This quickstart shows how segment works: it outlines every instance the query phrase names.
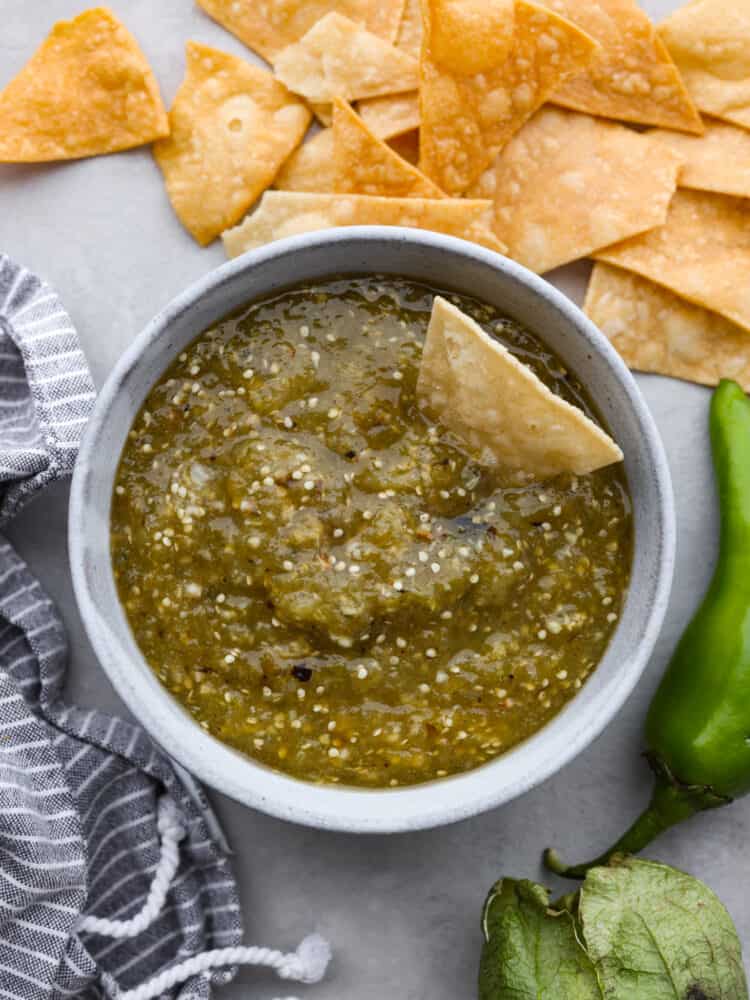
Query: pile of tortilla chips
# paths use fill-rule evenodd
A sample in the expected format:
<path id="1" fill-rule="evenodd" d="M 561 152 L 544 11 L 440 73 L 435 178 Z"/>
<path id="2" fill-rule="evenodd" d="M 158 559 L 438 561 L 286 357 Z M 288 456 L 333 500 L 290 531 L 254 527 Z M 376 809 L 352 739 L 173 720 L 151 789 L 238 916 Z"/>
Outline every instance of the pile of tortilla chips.
<path id="1" fill-rule="evenodd" d="M 508 255 L 538 273 L 590 256 L 596 261 L 585 307 L 632 367 L 710 383 L 729 373 L 750 387 L 750 296 L 745 291 L 750 263 L 750 50 L 750 7 L 725 0 L 691 0 L 656 27 L 633 0 L 266 0 L 197 0 L 206 13 L 269 63 L 272 71 L 194 41 L 187 44 L 187 73 L 167 116 L 152 72 L 136 41 L 107 8 L 94 8 L 56 26 L 23 70 L 0 94 L 0 162 L 72 159 L 152 143 L 176 215 L 202 245 L 221 235 L 230 256 L 293 233 L 356 224 L 413 226 L 459 236 Z"/>

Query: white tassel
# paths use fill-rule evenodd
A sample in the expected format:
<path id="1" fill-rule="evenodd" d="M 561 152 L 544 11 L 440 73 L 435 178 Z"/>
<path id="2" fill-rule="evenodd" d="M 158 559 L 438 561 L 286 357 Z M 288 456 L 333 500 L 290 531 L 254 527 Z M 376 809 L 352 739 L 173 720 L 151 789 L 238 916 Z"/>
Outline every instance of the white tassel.
<path id="1" fill-rule="evenodd" d="M 116 1000 L 151 1000 L 195 975 L 202 974 L 219 967 L 239 965 L 263 966 L 273 969 L 280 978 L 293 980 L 309 984 L 319 982 L 325 973 L 331 956 L 330 948 L 327 942 L 316 933 L 303 940 L 295 952 L 285 954 L 278 951 L 265 948 L 240 946 L 201 953 L 159 974 L 140 986 L 119 994 Z"/>
<path id="2" fill-rule="evenodd" d="M 157 826 L 161 839 L 160 859 L 155 872 L 146 902 L 138 914 L 127 920 L 112 920 L 91 915 L 82 916 L 76 928 L 78 932 L 94 933 L 115 939 L 121 939 L 135 937 L 148 927 L 158 916 L 162 909 L 169 891 L 170 885 L 179 867 L 179 843 L 185 836 L 185 830 L 180 822 L 177 809 L 173 801 L 164 795 L 158 803 Z"/>
<path id="3" fill-rule="evenodd" d="M 157 975 L 145 983 L 131 990 L 116 993 L 117 1000 L 151 1000 L 195 975 L 202 974 L 219 967 L 241 965 L 263 966 L 273 969 L 281 979 L 292 980 L 307 984 L 317 983 L 323 978 L 331 958 L 330 944 L 318 934 L 311 934 L 302 941 L 295 952 L 286 954 L 269 948 L 240 946 L 209 951 L 196 955 Z M 171 882 L 179 867 L 179 843 L 186 836 L 173 800 L 165 796 L 159 802 L 157 824 L 161 839 L 160 859 L 151 885 L 146 903 L 136 916 L 125 921 L 111 920 L 90 915 L 82 917 L 77 926 L 79 932 L 95 933 L 116 939 L 131 938 L 142 932 L 159 916 L 167 896 Z"/>

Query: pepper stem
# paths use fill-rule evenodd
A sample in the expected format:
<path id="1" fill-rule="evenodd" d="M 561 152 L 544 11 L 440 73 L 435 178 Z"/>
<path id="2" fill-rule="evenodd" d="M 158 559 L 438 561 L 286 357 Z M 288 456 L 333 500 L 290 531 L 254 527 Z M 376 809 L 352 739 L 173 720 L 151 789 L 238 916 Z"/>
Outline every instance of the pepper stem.
<path id="1" fill-rule="evenodd" d="M 583 864 L 565 865 L 554 849 L 548 848 L 543 855 L 544 865 L 554 873 L 567 878 L 583 879 L 591 868 L 604 865 L 615 855 L 633 854 L 637 853 L 664 831 L 703 810 L 726 804 L 730 800 L 717 794 L 710 787 L 681 784 L 677 781 L 663 762 L 654 756 L 647 755 L 654 774 L 654 786 L 652 796 L 647 808 L 611 848 L 595 859 Z"/>

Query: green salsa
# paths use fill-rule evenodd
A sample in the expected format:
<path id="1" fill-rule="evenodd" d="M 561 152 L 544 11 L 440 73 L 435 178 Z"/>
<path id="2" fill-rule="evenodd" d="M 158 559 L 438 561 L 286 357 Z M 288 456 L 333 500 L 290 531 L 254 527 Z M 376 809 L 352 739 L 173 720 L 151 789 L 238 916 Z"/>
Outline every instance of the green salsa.
<path id="1" fill-rule="evenodd" d="M 598 663 L 617 623 L 630 573 L 632 524 L 624 469 L 614 465 L 584 477 L 563 475 L 540 484 L 525 475 L 479 466 L 456 439 L 418 409 L 414 388 L 435 289 L 404 279 L 362 276 L 291 289 L 249 306 L 198 337 L 153 387 L 129 434 L 116 478 L 112 510 L 112 560 L 120 597 L 139 647 L 164 685 L 209 733 L 262 762 L 301 779 L 375 787 L 405 785 L 461 772 L 491 760 L 540 728 L 575 694 Z M 558 394 L 597 419 L 583 388 L 541 341 L 485 303 L 443 292 L 498 339 Z"/>

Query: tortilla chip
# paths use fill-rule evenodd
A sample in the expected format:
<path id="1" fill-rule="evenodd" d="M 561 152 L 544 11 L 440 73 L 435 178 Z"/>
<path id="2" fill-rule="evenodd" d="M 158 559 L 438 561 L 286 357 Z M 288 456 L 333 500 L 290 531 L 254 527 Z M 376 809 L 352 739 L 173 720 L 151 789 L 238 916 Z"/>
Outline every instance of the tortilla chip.
<path id="1" fill-rule="evenodd" d="M 612 439 L 580 410 L 556 395 L 498 341 L 485 332 L 475 321 L 438 295 L 434 301 L 417 382 L 417 394 L 421 406 L 461 440 L 482 464 L 521 471 L 539 478 L 547 478 L 566 472 L 585 474 L 623 459 L 622 451 Z"/>
<path id="2" fill-rule="evenodd" d="M 235 257 L 251 249 L 288 236 L 340 226 L 373 225 L 398 226 L 425 229 L 473 240 L 500 252 L 504 249 L 498 240 L 484 227 L 491 202 L 460 199 L 388 198 L 359 195 L 324 194 L 278 191 L 268 191 L 264 196 L 258 208 L 238 226 L 222 235 L 228 257 Z"/>
<path id="3" fill-rule="evenodd" d="M 280 51 L 274 59 L 274 69 L 279 79 L 293 91 L 316 103 L 330 102 L 337 96 L 351 100 L 411 90 L 418 85 L 418 65 L 415 60 L 339 13 L 331 13 L 315 24 L 298 42 Z"/>
<path id="4" fill-rule="evenodd" d="M 610 340 L 628 366 L 639 371 L 656 373 L 708 385 L 716 385 L 721 378 L 733 378 L 750 391 L 750 341 L 746 332 L 731 322 L 698 306 L 694 306 L 655 284 L 639 276 L 605 264 L 596 263 L 591 277 L 584 306 L 586 313 Z"/>
<path id="5" fill-rule="evenodd" d="M 493 71 L 507 59 L 516 41 L 515 32 L 515 0 L 429 0 L 428 11 L 425 15 L 425 21 L 429 18 L 429 45 L 432 60 L 444 70 L 456 75 L 469 76 Z"/>
<path id="6" fill-rule="evenodd" d="M 750 10 L 747 5 L 733 0 L 693 0 L 685 6 L 679 9 L 659 25 L 658 30 L 682 75 L 692 99 L 701 111 L 750 129 Z"/>
<path id="7" fill-rule="evenodd" d="M 419 96 L 417 90 L 401 94 L 387 95 L 360 101 L 357 106 L 357 111 L 373 133 L 382 139 L 388 140 L 419 127 Z"/>
<path id="8" fill-rule="evenodd" d="M 133 36 L 107 8 L 94 8 L 67 22 L 58 22 L 27 64 L 0 94 L 0 162 L 36 162 L 73 159 L 110 153 L 144 144 L 168 134 L 169 125 L 156 80 L 145 57 Z"/>
<path id="9" fill-rule="evenodd" d="M 186 45 L 187 71 L 169 114 L 172 135 L 154 145 L 154 155 L 164 175 L 168 193 L 176 214 L 199 243 L 205 245 L 242 217 L 253 203 L 272 182 L 278 170 L 303 137 L 311 118 L 309 110 L 269 73 L 236 57 L 195 42 Z"/>
<path id="10" fill-rule="evenodd" d="M 395 137 L 388 141 L 388 145 L 403 159 L 412 164 L 417 166 L 419 159 L 419 131 L 416 129 Z"/>
<path id="11" fill-rule="evenodd" d="M 319 122 L 325 128 L 332 126 L 333 116 L 332 102 L 321 102 L 307 101 L 310 108 Z"/>
<path id="12" fill-rule="evenodd" d="M 665 223 L 682 159 L 670 150 L 625 126 L 547 105 L 539 111 L 513 138 L 468 193 L 471 197 L 495 199 L 495 231 L 509 246 L 509 255 L 532 270 L 541 273 L 589 254 L 610 244 Z"/>
<path id="13" fill-rule="evenodd" d="M 369 31 L 392 43 L 397 35 L 405 0 L 281 0 L 196 0 L 207 14 L 269 62 L 285 47 L 296 42 L 318 21 L 331 11 L 335 11 L 366 27 Z"/>
<path id="14" fill-rule="evenodd" d="M 419 60 L 423 34 L 421 6 L 420 0 L 406 0 L 396 40 L 396 46 L 414 58 Z"/>
<path id="15" fill-rule="evenodd" d="M 382 140 L 377 138 L 346 102 L 336 98 L 334 102 L 333 132 L 336 173 L 333 190 L 337 192 L 403 198 L 415 197 L 426 198 L 442 198 L 445 194 L 414 166 L 404 160 Z"/>
<path id="16" fill-rule="evenodd" d="M 356 110 L 379 138 L 388 139 L 419 127 L 419 98 L 417 90 L 403 94 L 387 95 L 360 101 Z M 395 46 L 418 61 L 420 57 L 422 34 L 422 20 L 420 0 L 406 0 L 403 14 Z"/>
<path id="17" fill-rule="evenodd" d="M 422 0 L 425 31 L 420 68 L 421 168 L 441 189 L 453 195 L 462 193 L 477 179 L 512 136 L 564 80 L 580 71 L 591 59 L 597 48 L 593 40 L 569 22 L 527 0 L 516 0 L 512 54 L 494 67 L 472 76 L 455 72 L 436 60 L 433 46 L 435 35 L 434 22 L 440 0 Z M 467 17 L 465 31 L 454 38 L 456 49 L 473 49 L 477 41 L 471 32 L 475 25 L 473 17 Z M 457 31 L 459 22 L 457 16 L 453 23 Z"/>
<path id="18" fill-rule="evenodd" d="M 310 192 L 334 192 L 338 171 L 334 156 L 333 128 L 328 128 L 320 131 L 296 149 L 282 167 L 275 179 L 274 187 L 280 190 Z"/>
<path id="19" fill-rule="evenodd" d="M 602 48 L 584 72 L 565 82 L 551 97 L 554 102 L 574 110 L 636 123 L 658 125 L 700 134 L 702 130 L 701 120 L 679 73 L 647 14 L 634 0 L 540 0 L 545 6 L 570 19 L 599 42 Z"/>
<path id="20" fill-rule="evenodd" d="M 665 225 L 596 253 L 596 258 L 635 272 L 670 289 L 681 297 L 726 317 L 745 329 L 750 330 L 750 291 L 747 280 L 750 269 L 750 202 L 723 195 L 678 189 L 672 200 Z"/>
<path id="21" fill-rule="evenodd" d="M 703 136 L 689 136 L 665 130 L 653 130 L 648 136 L 672 149 L 685 160 L 678 179 L 679 186 L 733 195 L 739 197 L 750 197 L 750 133 L 746 130 L 715 119 L 705 121 L 706 132 Z"/>

